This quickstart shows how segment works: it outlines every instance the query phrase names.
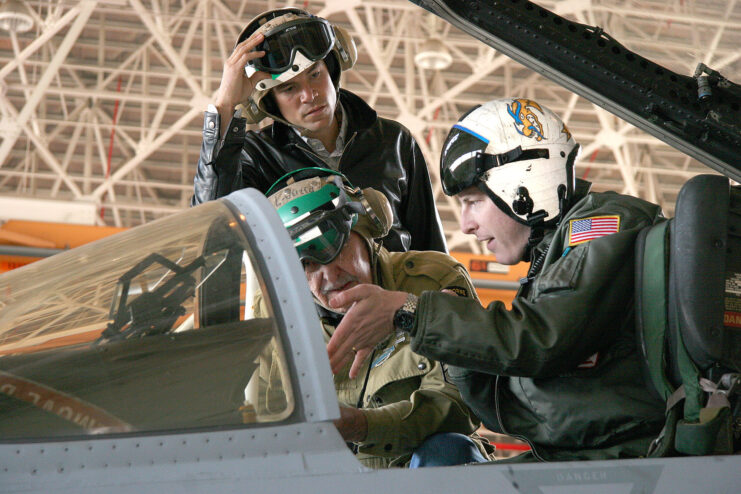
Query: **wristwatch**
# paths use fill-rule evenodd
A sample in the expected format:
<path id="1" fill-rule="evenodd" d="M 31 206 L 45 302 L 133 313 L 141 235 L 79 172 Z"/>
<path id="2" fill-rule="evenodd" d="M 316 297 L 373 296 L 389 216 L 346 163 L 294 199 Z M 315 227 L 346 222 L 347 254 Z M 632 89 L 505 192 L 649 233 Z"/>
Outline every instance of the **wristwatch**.
<path id="1" fill-rule="evenodd" d="M 393 323 L 397 330 L 409 332 L 414 326 L 418 301 L 418 297 L 416 295 L 409 293 L 404 303 L 394 314 Z"/>

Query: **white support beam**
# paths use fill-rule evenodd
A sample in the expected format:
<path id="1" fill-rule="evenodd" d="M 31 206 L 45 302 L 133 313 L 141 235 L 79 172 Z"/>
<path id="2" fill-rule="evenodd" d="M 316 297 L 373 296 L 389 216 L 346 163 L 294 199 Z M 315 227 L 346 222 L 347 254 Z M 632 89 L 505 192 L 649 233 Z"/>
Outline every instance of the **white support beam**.
<path id="1" fill-rule="evenodd" d="M 99 199 L 116 184 L 119 179 L 125 176 L 138 166 L 153 152 L 163 143 L 166 142 L 179 132 L 184 127 L 190 123 L 196 116 L 202 114 L 202 109 L 198 108 L 192 108 L 157 138 L 143 148 L 138 150 L 136 156 L 121 167 L 109 178 L 102 184 L 93 191 L 92 196 Z"/>
<path id="2" fill-rule="evenodd" d="M 474 84 L 479 82 L 493 72 L 512 60 L 504 55 L 499 55 L 493 62 L 480 69 L 463 80 L 429 103 L 418 112 L 419 118 L 429 118 L 435 109 L 444 103 L 449 101 L 462 93 L 468 89 Z"/>
<path id="3" fill-rule="evenodd" d="M 387 87 L 389 94 L 396 104 L 401 112 L 409 112 L 409 109 L 403 99 L 400 91 L 389 71 L 387 67 L 387 63 L 383 60 L 380 54 L 381 50 L 374 37 L 370 35 L 364 23 L 363 23 L 355 10 L 351 9 L 347 13 L 349 19 L 358 36 L 367 49 L 367 53 L 378 71 L 380 77 Z"/>
<path id="4" fill-rule="evenodd" d="M 15 143 L 20 135 L 21 130 L 32 115 L 47 89 L 55 77 L 59 69 L 87 22 L 95 7 L 96 3 L 91 0 L 82 0 L 76 8 L 78 12 L 77 18 L 67 33 L 57 52 L 44 73 L 35 86 L 34 90 L 16 119 L 17 127 L 13 133 L 5 138 L 0 146 L 0 168 L 2 166 Z"/>
<path id="5" fill-rule="evenodd" d="M 725 26 L 722 26 L 718 29 L 717 29 L 709 46 L 707 47 L 702 59 L 706 65 L 710 66 L 723 36 L 725 30 Z M 728 18 L 734 10 L 737 0 L 730 0 L 727 5 L 723 18 Z"/>
<path id="6" fill-rule="evenodd" d="M 34 150 L 60 177 L 69 188 L 78 200 L 83 195 L 79 188 L 69 177 L 63 167 L 49 150 L 46 142 L 44 142 L 40 136 L 36 135 L 33 131 L 26 123 L 20 128 L 29 138 L 35 146 Z M 14 119 L 19 119 L 18 113 L 13 106 L 8 103 L 4 96 L 0 95 L 0 103 L 4 105 Z M 2 168 L 2 162 L 0 162 L 0 168 Z"/>
<path id="7" fill-rule="evenodd" d="M 173 65 L 177 73 L 185 82 L 193 92 L 195 96 L 205 100 L 209 98 L 203 93 L 199 84 L 180 56 L 175 50 L 167 33 L 154 22 L 151 15 L 139 0 L 129 0 L 130 4 L 142 21 L 149 29 L 164 52 L 167 58 Z"/>
<path id="8" fill-rule="evenodd" d="M 122 71 L 132 63 L 140 58 L 142 54 L 152 46 L 156 40 L 151 36 L 147 41 L 139 45 L 136 50 L 129 55 L 118 67 L 117 70 L 112 72 L 108 77 L 104 79 L 100 85 L 100 87 L 104 87 L 111 83 Z M 180 11 L 171 18 L 167 26 L 170 29 L 177 30 L 182 22 L 185 20 L 185 13 L 189 11 L 192 7 L 192 4 L 201 2 L 204 0 L 190 0 L 182 5 Z"/>
<path id="9" fill-rule="evenodd" d="M 84 127 L 80 125 L 74 128 L 71 139 L 68 140 L 67 147 L 61 167 L 62 172 L 66 174 L 72 156 L 78 144 L 80 136 Z M 51 196 L 56 197 L 63 179 L 61 176 L 58 176 L 51 191 Z M 85 118 L 87 108 L 86 108 L 80 112 L 80 118 Z"/>
<path id="10" fill-rule="evenodd" d="M 57 33 L 71 22 L 79 13 L 78 7 L 73 7 L 63 16 L 56 21 L 45 26 L 43 32 L 11 61 L 0 69 L 0 79 L 3 79 L 21 64 L 42 47 L 46 45 Z"/>

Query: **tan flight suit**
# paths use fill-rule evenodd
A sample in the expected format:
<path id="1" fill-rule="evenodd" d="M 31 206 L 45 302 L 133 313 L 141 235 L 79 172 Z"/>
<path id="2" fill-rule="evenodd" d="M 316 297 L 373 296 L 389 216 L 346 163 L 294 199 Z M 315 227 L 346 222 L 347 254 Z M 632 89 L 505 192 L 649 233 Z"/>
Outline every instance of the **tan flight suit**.
<path id="1" fill-rule="evenodd" d="M 440 432 L 456 432 L 471 436 L 478 427 L 479 421 L 464 403 L 456 387 L 445 379 L 440 363 L 414 353 L 409 346 L 409 337 L 394 333 L 375 350 L 372 357 L 367 360 L 356 379 L 348 379 L 349 365 L 334 377 L 340 406 L 361 408 L 368 422 L 368 432 L 365 440 L 357 444 L 357 458 L 365 465 L 374 468 L 406 465 L 413 451 L 430 435 Z M 437 252 L 420 252 L 392 253 L 370 242 L 368 237 L 364 237 L 374 252 L 374 282 L 383 288 L 420 294 L 424 291 L 448 288 L 463 296 L 476 298 L 472 284 L 463 266 L 450 256 Z M 260 370 L 264 396 L 279 404 L 281 391 L 276 388 L 276 379 L 280 374 L 275 358 L 262 358 Z M 325 341 L 328 341 L 335 328 L 330 318 L 322 318 Z M 481 440 L 474 435 L 474 439 L 484 455 L 488 456 Z M 265 314 L 264 304 L 259 302 L 255 312 Z M 272 403 L 269 399 L 260 402 Z"/>

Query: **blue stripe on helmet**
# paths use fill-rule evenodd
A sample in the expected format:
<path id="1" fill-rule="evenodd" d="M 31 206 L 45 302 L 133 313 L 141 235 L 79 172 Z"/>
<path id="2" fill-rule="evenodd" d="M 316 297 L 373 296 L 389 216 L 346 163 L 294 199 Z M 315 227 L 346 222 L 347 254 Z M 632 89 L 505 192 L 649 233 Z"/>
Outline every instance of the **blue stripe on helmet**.
<path id="1" fill-rule="evenodd" d="M 480 140 L 486 144 L 488 144 L 490 141 L 477 133 L 469 129 L 458 124 L 454 124 L 453 128 L 461 130 L 475 137 Z"/>

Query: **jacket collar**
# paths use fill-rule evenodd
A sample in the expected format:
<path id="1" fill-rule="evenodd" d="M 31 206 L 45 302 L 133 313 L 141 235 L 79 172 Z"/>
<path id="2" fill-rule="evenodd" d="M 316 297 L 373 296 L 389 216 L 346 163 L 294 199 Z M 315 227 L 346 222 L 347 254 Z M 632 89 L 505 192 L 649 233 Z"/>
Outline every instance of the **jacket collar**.
<path id="1" fill-rule="evenodd" d="M 575 186 L 574 197 L 572 201 L 569 210 L 575 204 L 588 195 L 591 189 L 592 183 L 578 178 L 575 181 Z"/>
<path id="2" fill-rule="evenodd" d="M 545 229 L 542 233 L 542 236 L 527 249 L 526 254 L 526 261 L 531 262 L 535 261 L 539 256 L 543 255 L 547 252 L 556 230 L 563 222 L 574 205 L 583 199 L 590 193 L 592 183 L 578 178 L 575 181 L 574 194 L 566 210 L 562 213 L 558 224 Z"/>

